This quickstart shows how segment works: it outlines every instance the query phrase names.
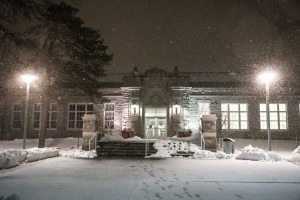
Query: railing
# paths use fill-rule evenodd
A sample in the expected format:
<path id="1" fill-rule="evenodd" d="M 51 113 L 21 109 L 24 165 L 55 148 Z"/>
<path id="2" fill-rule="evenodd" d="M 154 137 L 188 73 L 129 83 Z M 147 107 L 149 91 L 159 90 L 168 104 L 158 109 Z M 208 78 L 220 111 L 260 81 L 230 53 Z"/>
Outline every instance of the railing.
<path id="1" fill-rule="evenodd" d="M 200 137 L 200 141 L 201 149 L 204 150 L 205 150 L 205 141 L 201 130 L 199 131 Z"/>
<path id="2" fill-rule="evenodd" d="M 89 138 L 89 151 L 91 151 L 91 142 L 94 138 L 94 146 L 95 144 L 94 149 L 96 150 L 98 138 L 101 139 L 102 137 L 102 133 L 101 135 L 102 129 L 103 128 L 98 128 L 98 129 L 94 134 L 90 140 Z M 100 137 L 98 137 L 99 134 Z"/>

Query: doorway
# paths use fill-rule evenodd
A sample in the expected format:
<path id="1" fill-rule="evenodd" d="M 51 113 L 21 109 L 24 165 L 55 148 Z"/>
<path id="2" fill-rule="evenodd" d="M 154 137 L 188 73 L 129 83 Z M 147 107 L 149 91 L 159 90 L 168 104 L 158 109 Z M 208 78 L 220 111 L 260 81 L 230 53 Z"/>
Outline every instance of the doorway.
<path id="1" fill-rule="evenodd" d="M 147 118 L 146 119 L 146 128 L 145 126 L 146 134 L 147 138 L 154 139 L 165 137 L 167 136 L 166 125 L 166 118 L 164 117 L 151 117 Z"/>

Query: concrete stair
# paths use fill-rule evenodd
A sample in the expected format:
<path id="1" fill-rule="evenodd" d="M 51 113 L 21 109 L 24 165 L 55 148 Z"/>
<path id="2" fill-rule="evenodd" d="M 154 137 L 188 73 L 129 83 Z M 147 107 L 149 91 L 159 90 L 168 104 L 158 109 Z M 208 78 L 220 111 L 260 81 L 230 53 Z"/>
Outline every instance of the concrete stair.
<path id="1" fill-rule="evenodd" d="M 125 141 L 99 141 L 96 150 L 99 157 L 142 157 L 146 156 L 145 153 L 145 142 L 141 141 L 129 141 L 131 142 Z M 154 141 L 149 141 L 149 149 L 147 152 L 147 156 L 149 156 L 156 153 L 158 151 L 153 147 Z"/>

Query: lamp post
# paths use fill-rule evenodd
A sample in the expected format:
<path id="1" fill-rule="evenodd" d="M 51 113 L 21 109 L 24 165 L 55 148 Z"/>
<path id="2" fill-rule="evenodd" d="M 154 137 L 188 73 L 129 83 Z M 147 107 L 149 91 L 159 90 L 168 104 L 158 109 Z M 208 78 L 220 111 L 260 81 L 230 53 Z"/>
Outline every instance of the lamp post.
<path id="1" fill-rule="evenodd" d="M 24 124 L 23 141 L 23 149 L 27 148 L 26 147 L 27 128 L 28 114 L 28 108 L 29 98 L 30 84 L 31 82 L 37 79 L 37 77 L 33 75 L 27 74 L 21 76 L 21 79 L 26 82 L 27 85 L 26 90 L 26 94 L 25 111 Z"/>
<path id="2" fill-rule="evenodd" d="M 261 82 L 265 83 L 266 87 L 266 115 L 267 125 L 268 143 L 268 151 L 271 151 L 271 138 L 270 121 L 269 104 L 269 97 L 270 83 L 274 81 L 276 77 L 276 73 L 274 72 L 268 71 L 263 73 L 258 77 Z"/>

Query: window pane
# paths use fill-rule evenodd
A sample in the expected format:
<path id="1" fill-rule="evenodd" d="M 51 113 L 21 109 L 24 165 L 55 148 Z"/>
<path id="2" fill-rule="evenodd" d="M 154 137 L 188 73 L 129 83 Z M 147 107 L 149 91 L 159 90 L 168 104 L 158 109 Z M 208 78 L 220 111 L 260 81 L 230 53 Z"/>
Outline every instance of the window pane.
<path id="1" fill-rule="evenodd" d="M 241 129 L 248 129 L 248 123 L 243 121 L 241 123 Z"/>
<path id="2" fill-rule="evenodd" d="M 277 104 L 269 104 L 269 110 L 272 111 L 277 111 L 278 109 L 277 108 Z"/>
<path id="3" fill-rule="evenodd" d="M 75 128 L 75 121 L 69 121 L 69 127 L 67 128 Z"/>
<path id="4" fill-rule="evenodd" d="M 69 107 L 69 111 L 75 111 L 75 107 L 76 109 L 75 104 L 70 104 Z"/>
<path id="5" fill-rule="evenodd" d="M 221 104 L 221 110 L 224 111 L 228 111 L 228 104 Z"/>
<path id="6" fill-rule="evenodd" d="M 87 110 L 88 112 L 92 112 L 93 110 L 93 104 L 88 104 L 87 106 Z"/>
<path id="7" fill-rule="evenodd" d="M 69 112 L 69 120 L 75 120 L 75 112 L 71 112 L 70 114 Z"/>
<path id="8" fill-rule="evenodd" d="M 57 111 L 57 104 L 51 104 L 51 111 Z"/>
<path id="9" fill-rule="evenodd" d="M 56 121 L 57 119 L 57 112 L 52 112 L 51 117 L 51 121 Z"/>
<path id="10" fill-rule="evenodd" d="M 270 121 L 270 129 L 278 129 L 278 121 Z"/>
<path id="11" fill-rule="evenodd" d="M 247 113 L 245 112 L 241 113 L 240 112 L 241 118 L 241 120 L 247 120 Z"/>
<path id="12" fill-rule="evenodd" d="M 260 123 L 261 129 L 267 129 L 267 122 L 265 121 L 261 121 Z"/>
<path id="13" fill-rule="evenodd" d="M 247 111 L 247 104 L 240 104 L 240 111 Z"/>
<path id="14" fill-rule="evenodd" d="M 285 122 L 280 122 L 280 129 L 287 129 L 287 123 Z"/>
<path id="15" fill-rule="evenodd" d="M 237 121 L 230 121 L 230 129 L 239 129 L 239 122 Z"/>
<path id="16" fill-rule="evenodd" d="M 83 104 L 78 104 L 77 107 L 77 111 L 85 111 L 85 105 Z"/>
<path id="17" fill-rule="evenodd" d="M 231 112 L 230 115 L 230 121 L 233 120 L 239 120 L 239 113 L 237 112 Z"/>
<path id="18" fill-rule="evenodd" d="M 229 110 L 232 111 L 238 111 L 238 104 L 229 104 Z"/>
<path id="19" fill-rule="evenodd" d="M 270 115 L 270 120 L 272 121 L 276 120 L 277 121 L 278 120 L 278 116 L 277 112 L 271 112 Z"/>
<path id="20" fill-rule="evenodd" d="M 280 116 L 279 120 L 282 121 L 286 121 L 286 113 L 284 112 L 280 112 L 279 115 Z"/>
<path id="21" fill-rule="evenodd" d="M 260 104 L 260 111 L 266 111 L 266 104 Z"/>
<path id="22" fill-rule="evenodd" d="M 266 121 L 267 120 L 266 113 L 264 112 L 260 112 L 260 120 Z"/>
<path id="23" fill-rule="evenodd" d="M 286 104 L 279 104 L 279 111 L 286 111 Z"/>

